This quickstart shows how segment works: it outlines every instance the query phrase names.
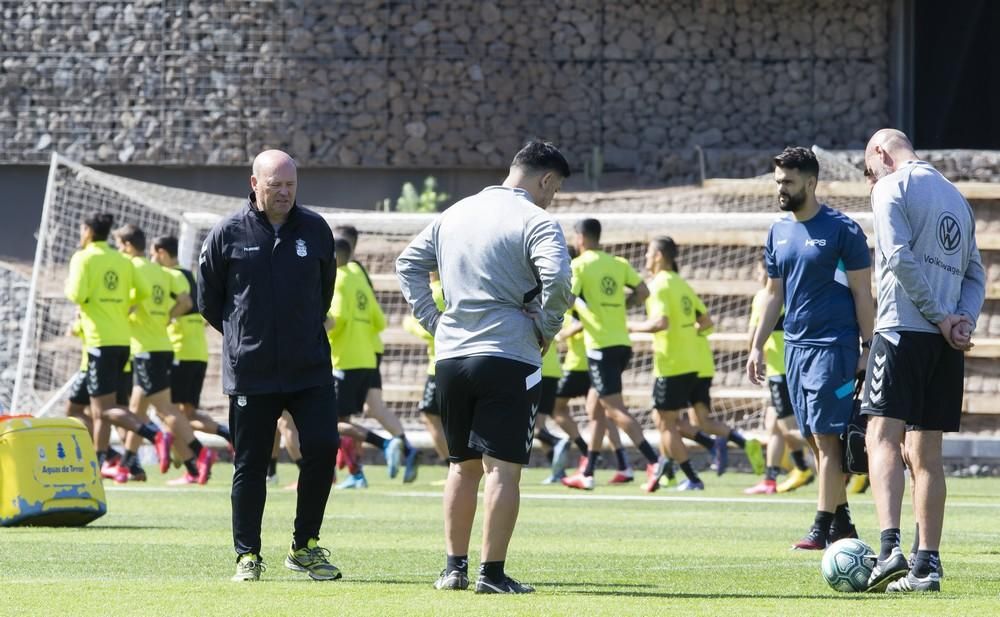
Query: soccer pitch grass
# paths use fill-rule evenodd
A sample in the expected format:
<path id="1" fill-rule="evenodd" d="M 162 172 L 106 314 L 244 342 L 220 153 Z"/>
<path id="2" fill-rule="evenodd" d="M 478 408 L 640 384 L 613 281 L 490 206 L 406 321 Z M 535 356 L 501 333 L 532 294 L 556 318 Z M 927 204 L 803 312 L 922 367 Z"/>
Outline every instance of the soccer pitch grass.
<path id="1" fill-rule="evenodd" d="M 685 615 L 1000 615 L 1000 479 L 950 479 L 943 559 L 946 577 L 940 594 L 914 597 L 836 593 L 821 580 L 819 552 L 790 552 L 790 544 L 805 532 L 814 514 L 815 484 L 787 496 L 744 497 L 741 490 L 757 479 L 746 474 L 703 475 L 709 490 L 691 495 L 665 489 L 649 497 L 637 485 L 603 486 L 588 494 L 538 485 L 546 470 L 532 469 L 525 472 L 520 518 L 510 552 L 508 573 L 537 588 L 536 594 L 514 597 L 478 596 L 471 592 L 438 592 L 431 587 L 444 563 L 440 496 L 444 467 L 424 467 L 414 485 L 386 479 L 384 467 L 366 467 L 372 489 L 332 493 L 320 543 L 332 550 L 332 561 L 344 571 L 343 581 L 317 582 L 284 568 L 295 504 L 295 492 L 270 486 L 264 524 L 263 555 L 268 568 L 260 583 L 233 583 L 234 559 L 231 546 L 229 486 L 231 466 L 218 465 L 208 487 L 170 488 L 159 475 L 148 483 L 108 488 L 109 514 L 85 528 L 0 528 L 0 615 L 460 615 L 464 617 L 494 615 Z M 863 539 L 877 547 L 878 531 L 871 495 L 854 496 L 851 507 Z M 477 519 L 469 570 L 477 568 L 481 528 Z M 908 548 L 913 528 L 909 507 L 904 507 L 904 546 Z M 284 484 L 296 479 L 294 467 L 282 466 L 279 473 Z"/>

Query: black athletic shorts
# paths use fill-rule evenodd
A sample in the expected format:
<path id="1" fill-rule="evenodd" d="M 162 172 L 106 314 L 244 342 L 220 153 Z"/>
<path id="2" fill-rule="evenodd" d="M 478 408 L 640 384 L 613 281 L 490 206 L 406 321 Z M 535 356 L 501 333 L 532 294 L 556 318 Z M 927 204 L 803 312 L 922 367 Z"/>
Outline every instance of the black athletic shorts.
<path id="1" fill-rule="evenodd" d="M 560 378 L 552 377 L 542 377 L 540 398 L 537 413 L 540 414 L 551 415 L 554 408 Z"/>
<path id="2" fill-rule="evenodd" d="M 657 377 L 654 382 L 653 389 L 653 408 L 661 411 L 678 411 L 686 409 L 692 404 L 695 393 L 698 387 L 699 379 L 696 372 L 692 372 L 679 375 L 664 377 Z"/>
<path id="3" fill-rule="evenodd" d="M 133 358 L 133 370 L 135 382 L 143 391 L 146 396 L 150 396 L 170 387 L 170 373 L 173 362 L 173 351 L 158 351 L 139 354 Z"/>
<path id="4" fill-rule="evenodd" d="M 622 393 L 622 374 L 627 367 L 632 355 L 632 347 L 624 346 L 614 346 L 596 350 L 588 350 L 588 368 L 592 385 L 602 397 Z"/>
<path id="5" fill-rule="evenodd" d="M 175 404 L 188 404 L 198 408 L 207 368 L 207 361 L 187 361 L 181 360 L 174 362 L 170 374 L 171 401 Z"/>
<path id="6" fill-rule="evenodd" d="M 488 356 L 471 356 L 438 360 L 436 369 L 437 399 L 449 449 L 449 461 L 455 463 L 481 458 L 483 454 L 508 462 L 524 465 L 528 463 L 533 439 L 535 420 L 541 393 L 541 368 L 510 359 Z"/>
<path id="7" fill-rule="evenodd" d="M 440 416 L 440 412 L 436 400 L 436 380 L 434 375 L 428 375 L 426 379 L 422 396 L 418 409 L 421 412 L 430 415 Z"/>
<path id="8" fill-rule="evenodd" d="M 862 411 L 866 415 L 887 417 L 904 421 L 909 430 L 956 432 L 960 429 L 964 383 L 964 354 L 950 347 L 941 334 L 919 332 L 877 333 L 873 339 L 866 372 Z M 898 343 L 892 342 L 897 336 Z"/>
<path id="9" fill-rule="evenodd" d="M 775 409 L 777 419 L 782 419 L 794 415 L 794 410 L 791 403 L 786 377 L 783 375 L 768 377 L 768 382 L 772 404 Z"/>
<path id="10" fill-rule="evenodd" d="M 131 394 L 133 387 L 133 374 L 131 368 L 128 370 L 120 373 L 116 398 L 116 403 L 119 405 L 127 408 L 130 404 Z"/>
<path id="11" fill-rule="evenodd" d="M 336 396 L 337 416 L 342 419 L 347 418 L 353 415 L 362 413 L 364 405 L 370 386 L 374 369 L 351 369 L 334 372 L 334 380 Z"/>
<path id="12" fill-rule="evenodd" d="M 73 404 L 85 406 L 89 405 L 90 399 L 88 391 L 88 374 L 86 370 L 81 370 L 76 375 L 70 390 L 68 401 Z"/>
<path id="13" fill-rule="evenodd" d="M 371 374 L 369 384 L 369 389 L 374 389 L 381 390 L 383 386 L 381 372 L 381 365 L 384 354 L 378 353 L 376 355 L 376 368 L 371 370 Z"/>
<path id="14" fill-rule="evenodd" d="M 586 396 L 590 388 L 590 376 L 589 371 L 572 371 L 564 373 L 557 386 L 556 397 L 569 399 Z"/>
<path id="15" fill-rule="evenodd" d="M 129 360 L 130 351 L 128 346 L 107 346 L 88 349 L 87 390 L 90 397 L 102 396 L 118 392 L 120 376 Z"/>
<path id="16" fill-rule="evenodd" d="M 713 377 L 699 377 L 693 393 L 691 403 L 696 404 L 700 403 L 705 405 L 710 411 L 711 407 L 711 386 L 713 381 Z"/>

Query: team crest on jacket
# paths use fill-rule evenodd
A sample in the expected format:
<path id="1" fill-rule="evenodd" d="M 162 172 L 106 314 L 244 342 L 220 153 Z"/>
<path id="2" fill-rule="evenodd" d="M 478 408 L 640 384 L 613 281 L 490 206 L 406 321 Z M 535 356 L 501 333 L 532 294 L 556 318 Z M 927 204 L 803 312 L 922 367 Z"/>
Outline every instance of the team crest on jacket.
<path id="1" fill-rule="evenodd" d="M 298 256 L 303 257 L 307 256 L 307 247 L 306 242 L 300 238 L 295 240 L 296 253 Z"/>

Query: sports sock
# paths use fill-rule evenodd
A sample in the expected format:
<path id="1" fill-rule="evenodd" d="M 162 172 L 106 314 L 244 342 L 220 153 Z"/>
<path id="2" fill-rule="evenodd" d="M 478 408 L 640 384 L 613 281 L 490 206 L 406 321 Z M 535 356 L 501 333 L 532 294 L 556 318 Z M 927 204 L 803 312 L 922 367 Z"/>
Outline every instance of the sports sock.
<path id="1" fill-rule="evenodd" d="M 540 427 L 536 432 L 534 437 L 537 439 L 543 444 L 552 448 L 559 440 L 555 436 L 544 427 Z"/>
<path id="2" fill-rule="evenodd" d="M 664 475 L 670 480 L 674 479 L 675 475 L 674 463 L 673 459 L 667 458 L 666 463 L 664 467 Z"/>
<path id="3" fill-rule="evenodd" d="M 372 431 L 368 431 L 365 437 L 365 442 L 382 449 L 385 445 L 387 441 L 386 439 L 377 434 Z"/>
<path id="4" fill-rule="evenodd" d="M 97 460 L 99 468 L 103 466 L 107 459 L 108 455 L 106 451 L 97 452 Z"/>
<path id="5" fill-rule="evenodd" d="M 271 458 L 269 462 L 267 473 L 268 476 L 273 476 L 277 474 L 277 470 L 278 458 Z"/>
<path id="6" fill-rule="evenodd" d="M 781 469 L 780 467 L 772 466 L 768 466 L 765 471 L 765 480 L 775 481 L 780 473 Z"/>
<path id="7" fill-rule="evenodd" d="M 690 482 L 701 482 L 697 474 L 694 470 L 692 466 L 690 461 L 686 461 L 679 464 L 682 471 Z"/>
<path id="8" fill-rule="evenodd" d="M 746 441 L 744 437 L 736 430 L 732 430 L 729 435 L 727 439 L 742 449 L 746 447 Z"/>
<path id="9" fill-rule="evenodd" d="M 915 523 L 915 526 L 913 542 L 911 550 L 911 554 L 915 554 L 919 548 L 919 523 Z"/>
<path id="10" fill-rule="evenodd" d="M 578 437 L 574 439 L 575 446 L 576 445 L 583 456 L 588 456 L 588 447 L 586 441 L 582 437 Z"/>
<path id="11" fill-rule="evenodd" d="M 147 422 L 139 427 L 137 432 L 140 436 L 149 441 L 155 443 L 155 436 L 160 432 L 157 426 L 151 422 Z"/>
<path id="12" fill-rule="evenodd" d="M 413 448 L 408 441 L 407 437 L 406 437 L 405 433 L 401 433 L 399 437 L 402 440 L 404 456 L 408 456 L 412 452 Z"/>
<path id="13" fill-rule="evenodd" d="M 217 429 L 217 434 L 231 444 L 233 443 L 233 440 L 230 429 L 228 425 L 220 424 Z"/>
<path id="14" fill-rule="evenodd" d="M 619 448 L 615 450 L 617 469 L 619 471 L 625 471 L 628 467 L 628 462 L 624 448 Z"/>
<path id="15" fill-rule="evenodd" d="M 913 574 L 922 578 L 927 576 L 932 572 L 938 572 L 940 567 L 940 560 L 939 551 L 918 550 L 915 557 L 912 569 Z"/>
<path id="16" fill-rule="evenodd" d="M 198 476 L 198 470 L 196 460 L 193 456 L 185 461 L 184 460 L 184 465 L 188 473 L 194 476 Z"/>
<path id="17" fill-rule="evenodd" d="M 481 562 L 479 570 L 479 575 L 487 577 L 494 581 L 502 581 L 504 578 L 504 561 L 495 561 L 493 562 Z"/>
<path id="18" fill-rule="evenodd" d="M 457 556 L 453 555 L 446 555 L 446 572 L 459 571 L 464 573 L 468 573 L 468 556 L 466 555 Z"/>
<path id="19" fill-rule="evenodd" d="M 642 440 L 638 445 L 638 448 L 642 454 L 646 457 L 649 463 L 654 464 L 658 462 L 658 456 L 651 446 L 646 440 Z"/>
<path id="20" fill-rule="evenodd" d="M 806 463 L 804 451 L 802 449 L 798 449 L 791 452 L 791 457 L 795 467 L 801 471 L 804 471 L 808 469 L 808 467 Z"/>
<path id="21" fill-rule="evenodd" d="M 834 512 L 817 511 L 814 521 L 813 527 L 818 530 L 821 536 L 820 540 L 827 540 L 829 537 L 829 530 L 834 518 Z"/>
<path id="22" fill-rule="evenodd" d="M 846 529 L 852 526 L 853 522 L 850 513 L 849 504 L 846 502 L 837 506 L 834 516 L 833 525 L 841 529 Z"/>
<path id="23" fill-rule="evenodd" d="M 133 465 L 138 464 L 138 456 L 136 452 L 130 451 L 127 450 L 122 458 L 121 465 L 127 468 L 132 468 Z"/>
<path id="24" fill-rule="evenodd" d="M 715 441 L 712 437 L 702 431 L 698 430 L 694 435 L 693 440 L 707 450 L 711 450 L 714 446 Z"/>
<path id="25" fill-rule="evenodd" d="M 901 538 L 901 532 L 899 528 L 890 528 L 881 531 L 880 537 L 881 547 L 878 559 L 881 560 L 885 560 L 890 556 L 892 549 L 900 546 Z"/>
<path id="26" fill-rule="evenodd" d="M 593 476 L 597 461 L 598 457 L 597 453 L 592 452 L 590 456 L 588 456 L 586 466 L 583 475 L 588 477 Z"/>
<path id="27" fill-rule="evenodd" d="M 200 441 L 195 439 L 188 444 L 189 448 L 193 451 L 194 457 L 198 457 L 203 447 Z"/>
<path id="28" fill-rule="evenodd" d="M 301 472 L 303 465 L 303 459 L 301 458 L 293 461 L 294 463 L 299 469 Z"/>

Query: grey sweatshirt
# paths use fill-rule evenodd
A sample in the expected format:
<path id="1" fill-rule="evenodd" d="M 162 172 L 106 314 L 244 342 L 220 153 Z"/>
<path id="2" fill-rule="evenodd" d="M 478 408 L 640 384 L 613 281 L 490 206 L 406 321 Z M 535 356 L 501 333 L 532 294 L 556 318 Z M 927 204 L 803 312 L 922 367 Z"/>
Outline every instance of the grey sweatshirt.
<path id="1" fill-rule="evenodd" d="M 550 340 L 560 329 L 564 313 L 572 302 L 570 261 L 562 229 L 544 210 L 534 205 L 525 190 L 491 186 L 476 195 L 465 198 L 449 208 L 413 239 L 396 261 L 397 274 L 403 294 L 421 325 L 435 335 L 437 359 L 483 355 L 503 357 L 541 367 L 539 336 Z M 429 284 L 429 271 L 439 271 L 446 308 L 441 314 L 434 304 Z"/>
<path id="2" fill-rule="evenodd" d="M 954 185 L 925 161 L 911 161 L 876 183 L 870 197 L 874 214 L 877 305 L 876 331 L 913 331 L 938 332 L 937 324 L 949 314 L 964 314 L 976 322 L 985 298 L 985 274 L 975 237 L 975 218 L 971 207 Z"/>

